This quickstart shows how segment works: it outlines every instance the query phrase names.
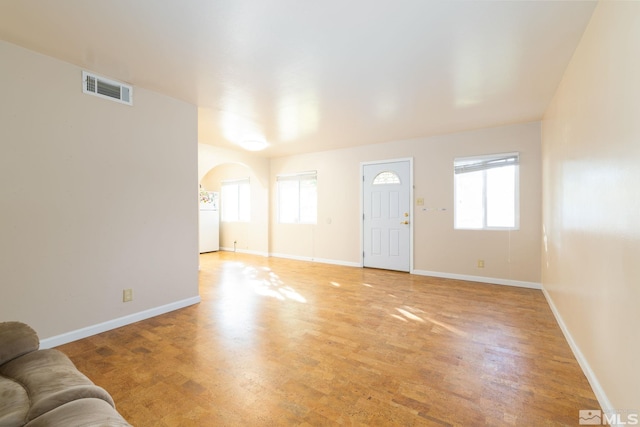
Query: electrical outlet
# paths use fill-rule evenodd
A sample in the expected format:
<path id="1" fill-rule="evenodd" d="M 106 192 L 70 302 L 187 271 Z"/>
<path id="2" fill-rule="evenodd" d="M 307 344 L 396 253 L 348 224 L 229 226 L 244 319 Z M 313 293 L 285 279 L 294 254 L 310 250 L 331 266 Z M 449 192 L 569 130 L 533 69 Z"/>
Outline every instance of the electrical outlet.
<path id="1" fill-rule="evenodd" d="M 133 300 L 133 290 L 131 289 L 124 289 L 123 292 L 123 302 L 129 302 Z"/>
<path id="2" fill-rule="evenodd" d="M 477 263 L 477 267 L 479 268 L 483 268 L 485 267 L 484 262 L 484 260 L 478 260 Z"/>

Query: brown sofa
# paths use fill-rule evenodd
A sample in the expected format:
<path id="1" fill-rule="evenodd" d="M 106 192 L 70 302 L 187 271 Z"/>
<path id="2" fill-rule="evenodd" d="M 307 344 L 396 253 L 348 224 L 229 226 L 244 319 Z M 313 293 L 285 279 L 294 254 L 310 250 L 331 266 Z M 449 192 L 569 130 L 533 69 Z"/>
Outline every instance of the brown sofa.
<path id="1" fill-rule="evenodd" d="M 61 352 L 54 349 L 39 350 L 39 339 L 35 331 L 26 324 L 18 322 L 0 322 L 0 427 L 16 427 L 20 426 L 35 427 L 115 427 L 130 426 L 116 410 L 113 400 L 107 392 L 78 371 L 70 359 Z"/>

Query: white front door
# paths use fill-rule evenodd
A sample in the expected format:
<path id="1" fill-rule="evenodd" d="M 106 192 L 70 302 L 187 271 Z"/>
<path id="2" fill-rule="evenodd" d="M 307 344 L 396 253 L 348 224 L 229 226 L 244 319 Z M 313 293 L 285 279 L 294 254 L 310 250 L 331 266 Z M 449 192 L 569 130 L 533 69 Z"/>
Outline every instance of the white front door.
<path id="1" fill-rule="evenodd" d="M 402 271 L 410 271 L 411 243 L 411 171 L 409 159 L 384 163 L 364 164 L 363 169 L 363 266 L 368 267 Z"/>

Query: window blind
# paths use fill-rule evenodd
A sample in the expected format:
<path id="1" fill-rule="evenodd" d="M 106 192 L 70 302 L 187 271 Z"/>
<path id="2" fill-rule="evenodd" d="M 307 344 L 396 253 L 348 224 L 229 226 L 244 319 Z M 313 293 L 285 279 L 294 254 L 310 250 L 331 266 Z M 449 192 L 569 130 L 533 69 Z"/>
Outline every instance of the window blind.
<path id="1" fill-rule="evenodd" d="M 243 178 L 239 179 L 225 180 L 221 181 L 221 185 L 235 185 L 248 184 L 250 183 L 250 179 L 248 178 Z"/>
<path id="2" fill-rule="evenodd" d="M 454 170 L 455 174 L 468 173 L 491 169 L 501 167 L 510 166 L 519 164 L 519 153 L 509 153 L 497 156 L 485 156 L 476 158 L 458 159 L 454 160 Z"/>
<path id="3" fill-rule="evenodd" d="M 296 174 L 278 175 L 276 178 L 277 181 L 298 181 L 313 180 L 317 179 L 317 171 L 307 171 L 309 172 L 294 173 Z"/>

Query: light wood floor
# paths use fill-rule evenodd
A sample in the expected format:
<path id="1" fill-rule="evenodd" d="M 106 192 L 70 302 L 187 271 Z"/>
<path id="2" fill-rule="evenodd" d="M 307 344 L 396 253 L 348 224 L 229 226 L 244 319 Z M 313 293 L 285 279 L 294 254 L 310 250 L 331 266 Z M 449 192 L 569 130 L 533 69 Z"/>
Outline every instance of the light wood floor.
<path id="1" fill-rule="evenodd" d="M 410 275 L 405 273 L 345 267 L 222 252 L 201 255 L 200 290 L 203 303 L 59 347 L 86 375 L 111 393 L 121 414 L 137 427 L 188 426 L 227 426 L 422 425 L 445 426 L 515 425 L 519 426 L 578 425 L 578 410 L 600 408 L 540 291 Z"/>

